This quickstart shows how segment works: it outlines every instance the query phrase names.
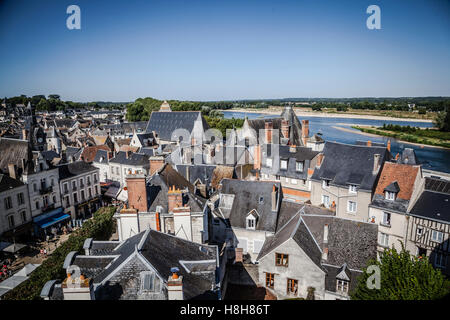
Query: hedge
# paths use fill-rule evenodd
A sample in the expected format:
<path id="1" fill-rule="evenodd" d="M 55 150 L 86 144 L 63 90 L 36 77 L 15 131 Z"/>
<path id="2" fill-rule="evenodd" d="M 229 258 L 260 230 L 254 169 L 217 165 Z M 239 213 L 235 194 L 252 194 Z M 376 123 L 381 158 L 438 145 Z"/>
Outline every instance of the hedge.
<path id="1" fill-rule="evenodd" d="M 114 226 L 113 216 L 116 209 L 115 207 L 103 207 L 94 213 L 93 217 L 85 222 L 81 228 L 75 231 L 69 236 L 68 240 L 59 247 L 37 268 L 31 273 L 29 278 L 7 293 L 1 298 L 4 300 L 33 300 L 40 299 L 40 292 L 47 281 L 57 279 L 64 279 L 66 276 L 63 264 L 66 257 L 69 252 L 74 251 L 82 252 L 84 241 L 88 238 L 93 238 L 97 240 L 108 240 L 113 232 Z"/>

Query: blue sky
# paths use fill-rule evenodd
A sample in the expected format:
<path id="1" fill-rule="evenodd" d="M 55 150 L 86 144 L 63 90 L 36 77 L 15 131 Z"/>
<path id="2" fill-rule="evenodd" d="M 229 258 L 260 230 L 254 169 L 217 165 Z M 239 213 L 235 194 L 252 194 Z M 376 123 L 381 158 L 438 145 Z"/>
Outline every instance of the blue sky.
<path id="1" fill-rule="evenodd" d="M 4 0 L 0 2 L 0 96 L 47 94 L 60 94 L 63 99 L 78 101 L 128 101 L 147 96 L 164 99 L 210 100 L 257 98 L 310 97 L 347 97 L 450 96 L 450 1 L 444 0 L 370 0 L 340 1 L 311 0 L 279 1 L 251 0 L 149 0 L 145 1 L 57 0 L 28 1 Z M 71 3 L 81 7 L 81 30 L 67 30 L 66 25 L 66 9 Z M 366 26 L 366 7 L 376 3 L 381 9 L 381 30 L 369 30 Z"/>

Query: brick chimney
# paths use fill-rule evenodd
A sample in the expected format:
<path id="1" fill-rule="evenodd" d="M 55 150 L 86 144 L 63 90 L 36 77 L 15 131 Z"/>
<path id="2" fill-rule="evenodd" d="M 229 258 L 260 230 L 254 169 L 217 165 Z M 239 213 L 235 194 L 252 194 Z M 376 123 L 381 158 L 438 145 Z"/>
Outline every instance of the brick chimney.
<path id="1" fill-rule="evenodd" d="M 377 173 L 380 166 L 380 154 L 374 154 L 373 171 L 374 174 Z"/>
<path id="2" fill-rule="evenodd" d="M 150 169 L 149 167 L 150 172 L 150 176 L 152 175 L 164 166 L 164 157 L 162 156 L 153 156 L 149 158 L 150 165 Z"/>
<path id="3" fill-rule="evenodd" d="M 323 162 L 324 156 L 324 155 L 325 154 L 322 153 L 318 154 L 317 158 L 317 162 L 316 166 L 319 167 L 320 167 L 322 162 Z"/>
<path id="4" fill-rule="evenodd" d="M 64 300 L 95 300 L 95 296 L 94 296 L 92 283 L 91 279 L 87 278 L 81 274 L 77 279 L 75 275 L 67 274 L 67 278 L 63 281 L 61 285 L 63 292 Z"/>
<path id="5" fill-rule="evenodd" d="M 131 152 L 132 151 L 129 150 L 125 151 L 126 160 L 127 158 L 128 160 L 131 155 Z"/>
<path id="6" fill-rule="evenodd" d="M 273 189 L 271 195 L 271 207 L 272 211 L 277 211 L 277 197 L 278 199 L 277 194 L 277 189 L 275 185 L 273 185 Z"/>
<path id="7" fill-rule="evenodd" d="M 128 196 L 128 203 L 130 208 L 139 210 L 137 212 L 147 212 L 148 210 L 147 194 L 146 185 L 146 180 L 145 175 L 131 175 L 126 177 L 126 181 Z"/>
<path id="8" fill-rule="evenodd" d="M 290 152 L 292 153 L 296 153 L 297 151 L 296 145 L 291 145 L 289 149 Z"/>
<path id="9" fill-rule="evenodd" d="M 273 143 L 272 142 L 273 125 L 272 121 L 269 121 L 265 122 L 265 142 L 269 144 Z"/>
<path id="10" fill-rule="evenodd" d="M 171 187 L 173 188 L 169 187 L 168 196 L 168 211 L 172 213 L 175 208 L 179 208 L 183 206 L 183 195 L 181 190 L 175 188 L 175 186 Z"/>
<path id="11" fill-rule="evenodd" d="M 309 120 L 303 120 L 301 121 L 302 127 L 302 141 L 305 146 L 306 146 L 307 139 L 309 136 Z"/>
<path id="12" fill-rule="evenodd" d="M 174 268 L 171 268 L 172 275 L 169 276 L 168 281 L 167 287 L 168 289 L 168 300 L 184 300 L 183 287 L 183 276 L 179 275 L 179 269 L 176 267 L 172 267 Z"/>
<path id="13" fill-rule="evenodd" d="M 261 147 L 258 143 L 256 146 L 255 144 L 254 159 L 254 166 L 253 166 L 255 170 L 257 170 L 261 169 Z"/>
<path id="14" fill-rule="evenodd" d="M 289 133 L 290 129 L 289 122 L 288 120 L 282 120 L 281 125 L 281 131 L 283 138 L 285 138 L 289 139 Z"/>
<path id="15" fill-rule="evenodd" d="M 14 164 L 8 164 L 9 176 L 14 179 L 17 179 L 17 172 L 16 165 Z"/>
<path id="16" fill-rule="evenodd" d="M 328 256 L 328 247 L 325 247 L 323 250 L 322 259 L 326 261 Z"/>
<path id="17" fill-rule="evenodd" d="M 243 248 L 235 248 L 235 259 L 234 263 L 241 262 L 243 262 Z"/>
<path id="18" fill-rule="evenodd" d="M 390 153 L 391 149 L 391 140 L 388 140 L 387 145 L 387 149 Z"/>

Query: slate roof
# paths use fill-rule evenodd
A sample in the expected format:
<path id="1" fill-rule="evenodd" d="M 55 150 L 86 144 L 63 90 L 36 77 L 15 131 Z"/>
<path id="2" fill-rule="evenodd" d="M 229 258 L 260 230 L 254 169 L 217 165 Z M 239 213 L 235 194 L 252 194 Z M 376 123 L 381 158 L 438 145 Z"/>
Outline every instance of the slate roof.
<path id="1" fill-rule="evenodd" d="M 108 152 L 107 150 L 103 150 L 99 149 L 101 150 L 97 150 L 95 157 L 93 161 L 93 162 L 100 163 L 106 163 L 106 165 L 109 161 L 108 156 Z"/>
<path id="2" fill-rule="evenodd" d="M 341 266 L 346 262 L 350 269 L 362 270 L 367 264 L 370 259 L 376 258 L 378 230 L 378 226 L 375 224 L 359 222 L 340 218 L 334 216 L 318 215 L 306 215 L 301 216 L 321 248 L 324 248 L 323 235 L 324 229 L 324 225 L 328 223 L 328 257 L 325 263 L 330 265 Z"/>
<path id="3" fill-rule="evenodd" d="M 310 161 L 320 153 L 318 152 L 306 147 L 296 147 L 296 152 L 290 152 L 291 147 L 283 145 L 273 145 L 267 148 L 263 147 L 261 148 L 262 152 L 262 159 L 271 158 L 272 160 L 272 167 L 267 167 L 266 162 L 262 160 L 261 167 L 261 173 L 265 173 L 273 175 L 280 175 L 280 176 L 298 179 L 302 179 L 306 180 L 308 177 L 308 169 L 310 165 Z M 296 162 L 304 162 L 303 172 L 296 171 Z M 287 169 L 281 169 L 280 160 L 288 160 Z M 278 148 L 278 158 L 275 157 L 276 153 L 272 150 L 273 146 Z"/>
<path id="4" fill-rule="evenodd" d="M 450 181 L 442 179 L 437 179 L 426 177 L 425 180 L 425 189 L 420 196 L 410 211 L 411 215 L 427 219 L 436 220 L 446 223 L 450 223 Z"/>
<path id="5" fill-rule="evenodd" d="M 50 162 L 53 161 L 54 158 L 59 158 L 60 156 L 56 151 L 52 150 L 48 150 L 46 151 L 42 151 L 41 153 L 45 160 Z"/>
<path id="6" fill-rule="evenodd" d="M 87 172 L 99 170 L 97 168 L 85 162 L 81 161 L 76 161 L 76 162 L 60 165 L 57 166 L 59 172 L 59 176 L 60 180 L 61 180 L 73 177 Z"/>
<path id="7" fill-rule="evenodd" d="M 338 275 L 341 271 L 342 267 L 336 266 L 327 265 L 323 265 L 323 268 L 326 270 L 327 274 L 325 278 L 325 290 L 333 292 L 335 292 L 337 288 L 337 277 Z M 347 273 L 350 281 L 349 286 L 349 293 L 351 293 L 357 287 L 358 283 L 358 277 L 362 275 L 362 271 L 350 270 L 347 267 Z"/>
<path id="8" fill-rule="evenodd" d="M 149 145 L 153 145 L 154 141 L 154 136 L 152 132 L 148 132 L 150 133 L 146 133 L 138 134 L 136 135 L 140 142 L 142 146 L 146 146 L 146 144 L 144 142 L 145 139 L 148 139 L 149 141 Z"/>
<path id="9" fill-rule="evenodd" d="M 79 160 L 79 159 L 81 155 L 82 150 L 83 152 L 83 148 L 72 147 L 68 146 L 65 151 L 68 160 L 70 157 L 74 157 L 75 160 Z"/>
<path id="10" fill-rule="evenodd" d="M 415 153 L 414 149 L 410 148 L 405 148 L 402 153 L 398 160 L 398 163 L 406 164 L 411 165 L 416 165 L 420 163 Z"/>
<path id="11" fill-rule="evenodd" d="M 278 191 L 278 197 L 277 201 L 281 202 L 281 185 L 277 182 L 251 181 L 228 179 L 223 179 L 222 182 L 221 194 L 230 194 L 235 195 L 231 210 L 230 209 L 228 218 L 232 227 L 246 228 L 246 217 L 250 211 L 255 210 L 258 212 L 259 217 L 256 223 L 255 230 L 263 230 L 271 232 L 276 232 L 279 205 L 276 212 L 272 212 L 272 194 L 273 186 L 275 186 Z"/>
<path id="12" fill-rule="evenodd" d="M 301 136 L 302 126 L 295 113 L 291 107 L 287 107 L 282 110 L 281 116 L 269 119 L 247 119 L 249 126 L 256 131 L 257 136 L 259 141 L 260 130 L 265 130 L 265 122 L 272 122 L 273 130 L 279 130 L 279 135 L 280 139 L 282 138 L 281 129 L 282 120 L 286 120 L 289 121 L 290 127 L 290 133 L 289 142 L 291 145 L 304 146 Z"/>
<path id="13" fill-rule="evenodd" d="M 305 215 L 302 210 L 294 215 L 283 227 L 279 229 L 275 235 L 267 237 L 257 259 L 259 260 L 276 249 L 289 239 L 293 239 L 298 244 L 302 251 L 306 253 L 317 266 L 326 272 L 325 279 L 325 286 L 328 291 L 336 292 L 336 280 L 338 275 L 343 271 L 342 275 L 350 280 L 350 290 L 354 288 L 357 284 L 357 277 L 362 273 L 359 271 L 366 267 L 369 261 L 376 258 L 377 240 L 378 227 L 374 224 L 363 223 L 334 217 L 325 215 Z M 329 229 L 328 236 L 328 242 L 324 244 L 323 237 L 323 231 L 326 223 Z M 328 256 L 326 260 L 322 260 L 322 254 L 326 247 L 328 250 Z"/>
<path id="14" fill-rule="evenodd" d="M 149 156 L 144 154 L 136 153 L 130 153 L 127 160 L 126 153 L 126 152 L 121 151 L 115 154 L 115 156 L 109 160 L 109 163 L 118 163 L 123 165 L 138 166 L 149 166 Z"/>
<path id="15" fill-rule="evenodd" d="M 216 167 L 215 165 L 205 165 L 177 165 L 176 168 L 179 173 L 185 178 L 189 177 L 189 182 L 193 185 L 198 179 L 203 184 L 208 183 L 208 186 L 211 182 L 213 173 Z"/>
<path id="16" fill-rule="evenodd" d="M 183 177 L 180 173 L 173 169 L 171 165 L 166 164 L 147 180 L 147 193 L 149 209 L 149 212 L 156 212 L 156 207 L 161 206 L 166 214 L 168 211 L 168 198 L 167 193 L 171 187 L 175 186 L 178 189 L 183 190 L 187 190 L 189 191 L 184 193 L 183 204 L 187 204 L 190 208 L 192 212 L 202 212 L 205 202 L 205 200 L 199 196 L 194 194 L 195 190 L 194 186 Z"/>
<path id="17" fill-rule="evenodd" d="M 94 279 L 94 283 L 98 284 L 105 280 L 111 273 L 116 271 L 122 263 L 126 261 L 130 256 L 137 253 L 152 266 L 166 283 L 168 278 L 171 274 L 170 268 L 175 267 L 179 267 L 179 275 L 183 276 L 183 291 L 185 299 L 208 298 L 218 298 L 212 291 L 216 284 L 216 268 L 218 264 L 217 258 L 218 254 L 216 246 L 202 245 L 156 231 L 150 229 L 134 236 L 128 239 L 111 251 L 107 252 L 108 258 L 104 255 L 88 256 L 81 258 L 77 255 L 72 264 L 79 265 L 82 273 L 88 274 Z M 127 269 L 126 273 L 122 275 L 130 279 L 140 277 L 140 270 L 135 270 L 131 264 Z M 101 299 L 109 298 L 108 294 L 99 289 L 96 298 Z M 188 266 L 189 272 L 183 267 Z M 197 260 L 203 263 L 196 264 Z"/>
<path id="18" fill-rule="evenodd" d="M 155 155 L 157 150 L 158 149 L 153 148 L 143 147 L 141 147 L 139 151 L 139 153 L 145 154 L 150 157 Z"/>
<path id="19" fill-rule="evenodd" d="M 191 134 L 193 130 L 195 121 L 197 120 L 199 116 L 201 117 L 203 126 L 203 130 L 206 131 L 209 127 L 205 120 L 201 115 L 201 112 L 197 111 L 187 111 L 171 112 L 153 111 L 151 115 L 146 129 L 146 133 L 156 132 L 158 138 L 162 140 L 168 141 L 172 141 L 172 133 L 177 129 L 185 129 Z"/>
<path id="20" fill-rule="evenodd" d="M 9 172 L 8 167 L 9 164 L 15 164 L 18 168 L 22 168 L 22 159 L 28 159 L 28 147 L 29 149 L 28 141 L 24 140 L 13 139 L 5 138 L 0 138 L 0 155 L 1 153 L 0 162 L 0 170 L 5 173 Z"/>
<path id="21" fill-rule="evenodd" d="M 380 154 L 380 166 L 384 161 L 389 160 L 390 155 L 386 148 L 351 145 L 326 141 L 323 151 L 324 157 L 320 168 L 316 168 L 310 180 L 320 181 L 323 179 L 330 180 L 330 185 L 334 185 L 347 188 L 349 184 L 357 185 L 358 190 L 373 191 L 376 182 L 377 174 L 373 174 L 374 154 Z"/>
<path id="22" fill-rule="evenodd" d="M 6 175 L 2 174 L 0 174 L 0 192 L 8 191 L 8 190 L 23 186 L 24 185 L 20 180 L 14 179 Z"/>
<path id="23" fill-rule="evenodd" d="M 132 134 L 134 131 L 139 132 L 144 132 L 148 123 L 147 121 L 139 121 L 137 122 L 126 122 L 118 124 L 114 124 L 106 125 L 105 124 L 104 129 L 110 130 L 113 135 L 116 133 L 123 133 Z"/>

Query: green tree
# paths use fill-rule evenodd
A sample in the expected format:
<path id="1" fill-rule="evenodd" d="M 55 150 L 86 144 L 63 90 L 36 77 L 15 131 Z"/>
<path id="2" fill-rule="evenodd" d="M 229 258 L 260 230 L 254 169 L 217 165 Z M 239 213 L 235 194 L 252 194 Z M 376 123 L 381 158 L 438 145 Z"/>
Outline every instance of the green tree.
<path id="1" fill-rule="evenodd" d="M 450 130 L 450 108 L 446 108 L 448 109 L 446 111 L 442 111 L 438 113 L 434 121 L 434 125 L 441 131 L 449 132 Z"/>
<path id="2" fill-rule="evenodd" d="M 368 265 L 374 265 L 380 268 L 380 289 L 369 289 L 367 285 L 367 280 L 375 274 L 367 272 L 367 267 L 359 278 L 358 286 L 350 294 L 352 300 L 424 300 L 439 299 L 444 297 L 450 293 L 450 284 L 439 270 L 434 269 L 426 257 L 417 257 L 412 255 L 402 246 L 402 250 L 398 253 L 395 248 L 387 249 L 382 253 L 379 260 L 371 260 Z"/>

